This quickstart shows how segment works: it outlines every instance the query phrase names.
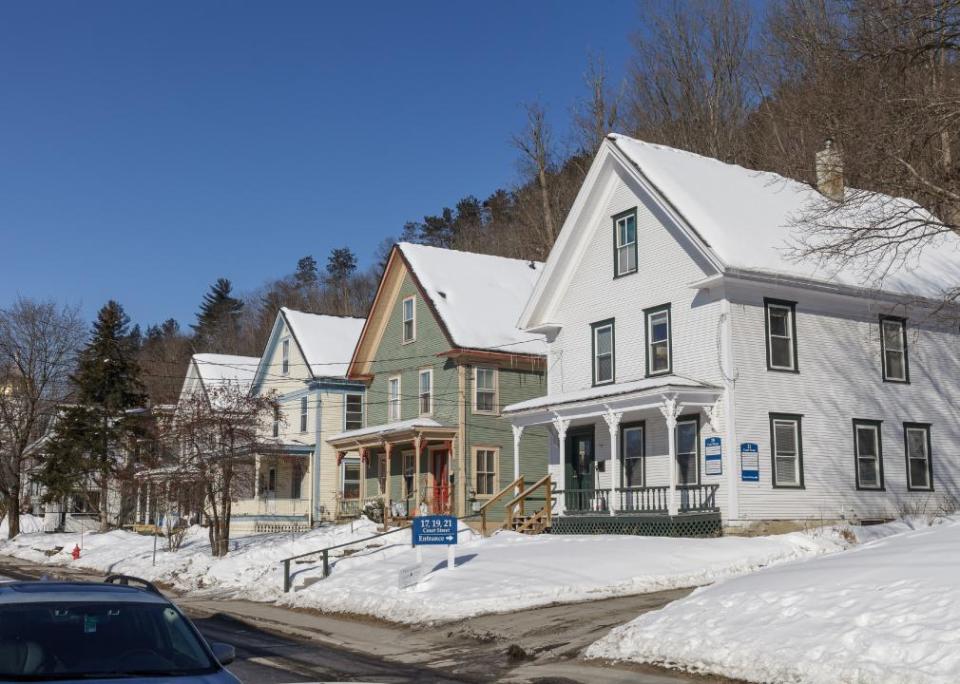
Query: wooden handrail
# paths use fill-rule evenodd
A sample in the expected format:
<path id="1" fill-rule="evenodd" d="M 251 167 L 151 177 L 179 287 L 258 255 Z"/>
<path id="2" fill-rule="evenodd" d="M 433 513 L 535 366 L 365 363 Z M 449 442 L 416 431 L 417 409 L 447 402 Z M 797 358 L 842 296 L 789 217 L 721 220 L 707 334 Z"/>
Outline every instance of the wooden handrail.
<path id="1" fill-rule="evenodd" d="M 545 495 L 545 506 L 547 522 L 547 526 L 551 524 L 552 510 L 551 476 L 548 474 L 536 482 L 528 488 L 523 490 L 509 502 L 505 506 L 507 513 L 506 525 L 512 529 L 517 504 L 521 505 L 521 515 L 523 515 L 523 506 L 526 499 L 531 493 L 543 486 L 546 486 Z"/>
<path id="2" fill-rule="evenodd" d="M 521 476 L 510 483 L 485 502 L 477 511 L 481 517 L 481 532 L 482 536 L 487 536 L 487 531 L 486 518 L 487 508 L 500 499 L 510 490 L 523 485 L 525 477 Z"/>

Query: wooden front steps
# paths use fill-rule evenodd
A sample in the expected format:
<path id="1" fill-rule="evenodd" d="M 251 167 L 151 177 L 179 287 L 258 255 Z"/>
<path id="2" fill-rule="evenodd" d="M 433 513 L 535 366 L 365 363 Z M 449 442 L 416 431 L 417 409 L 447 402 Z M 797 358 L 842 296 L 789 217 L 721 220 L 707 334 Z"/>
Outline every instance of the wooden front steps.
<path id="1" fill-rule="evenodd" d="M 523 477 L 519 477 L 490 498 L 479 510 L 481 517 L 481 532 L 485 537 L 488 533 L 488 512 L 491 506 L 509 493 L 514 493 L 514 497 L 504 505 L 506 516 L 501 528 L 527 534 L 539 534 L 549 531 L 552 525 L 552 481 L 548 474 L 529 487 L 524 489 L 525 481 Z M 525 509 L 528 500 L 533 493 L 543 492 L 543 506 L 531 513 L 527 513 Z"/>

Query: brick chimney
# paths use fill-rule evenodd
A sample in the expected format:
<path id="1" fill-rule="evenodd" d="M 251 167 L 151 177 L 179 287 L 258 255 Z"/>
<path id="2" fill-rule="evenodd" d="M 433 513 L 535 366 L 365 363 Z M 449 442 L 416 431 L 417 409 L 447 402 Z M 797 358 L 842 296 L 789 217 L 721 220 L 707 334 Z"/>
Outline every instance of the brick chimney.
<path id="1" fill-rule="evenodd" d="M 815 162 L 817 186 L 818 191 L 826 197 L 835 201 L 842 201 L 844 196 L 843 162 L 841 154 L 834 145 L 832 139 L 828 138 L 825 142 L 824 149 L 816 153 Z"/>

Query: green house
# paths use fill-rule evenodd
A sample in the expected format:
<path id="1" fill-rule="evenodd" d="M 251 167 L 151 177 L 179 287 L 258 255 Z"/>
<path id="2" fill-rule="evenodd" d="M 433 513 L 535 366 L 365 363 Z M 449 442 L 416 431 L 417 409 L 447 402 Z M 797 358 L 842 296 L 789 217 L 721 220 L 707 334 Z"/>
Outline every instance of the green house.
<path id="1" fill-rule="evenodd" d="M 544 395 L 547 389 L 544 339 L 519 330 L 515 324 L 541 271 L 543 264 L 404 243 L 394 246 L 346 376 L 366 383 L 364 427 L 328 437 L 341 462 L 359 472 L 362 501 L 381 500 L 390 519 L 404 519 L 420 513 L 470 514 L 521 477 L 532 483 L 547 471 L 547 432 L 525 431 L 521 443 L 500 413 L 503 406 Z M 492 520 L 503 517 L 502 499 L 487 508 Z"/>

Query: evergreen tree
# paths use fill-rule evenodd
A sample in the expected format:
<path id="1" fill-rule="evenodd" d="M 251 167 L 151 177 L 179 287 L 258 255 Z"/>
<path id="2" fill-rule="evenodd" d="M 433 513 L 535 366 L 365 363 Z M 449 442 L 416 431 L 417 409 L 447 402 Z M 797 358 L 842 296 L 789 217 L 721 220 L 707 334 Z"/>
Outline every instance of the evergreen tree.
<path id="1" fill-rule="evenodd" d="M 64 411 L 60 417 L 49 452 L 42 465 L 41 479 L 47 487 L 49 496 L 63 497 L 89 490 L 89 484 L 97 484 L 99 499 L 88 502 L 100 509 L 101 531 L 109 527 L 108 510 L 109 488 L 111 480 L 130 466 L 123 453 L 139 433 L 139 418 L 131 409 L 142 408 L 146 400 L 136 357 L 137 350 L 129 332 L 129 319 L 118 302 L 110 301 L 99 312 L 90 341 L 80 354 L 77 372 L 70 378 L 75 387 L 75 403 Z"/>
<path id="2" fill-rule="evenodd" d="M 205 352 L 234 353 L 238 350 L 240 339 L 240 322 L 243 309 L 243 301 L 232 296 L 232 285 L 228 279 L 220 278 L 211 287 L 210 291 L 205 295 L 197 316 L 197 323 L 191 326 L 195 333 L 195 346 L 197 350 Z"/>
<path id="3" fill-rule="evenodd" d="M 297 264 L 297 269 L 294 277 L 298 287 L 305 289 L 314 288 L 318 282 L 318 265 L 316 259 L 312 256 L 308 255 L 300 259 Z"/>
<path id="4" fill-rule="evenodd" d="M 338 301 L 338 313 L 344 315 L 349 314 L 351 310 L 349 299 L 349 290 L 350 280 L 357 267 L 356 257 L 348 247 L 333 249 L 328 257 L 327 268 L 327 285 L 336 293 Z"/>

